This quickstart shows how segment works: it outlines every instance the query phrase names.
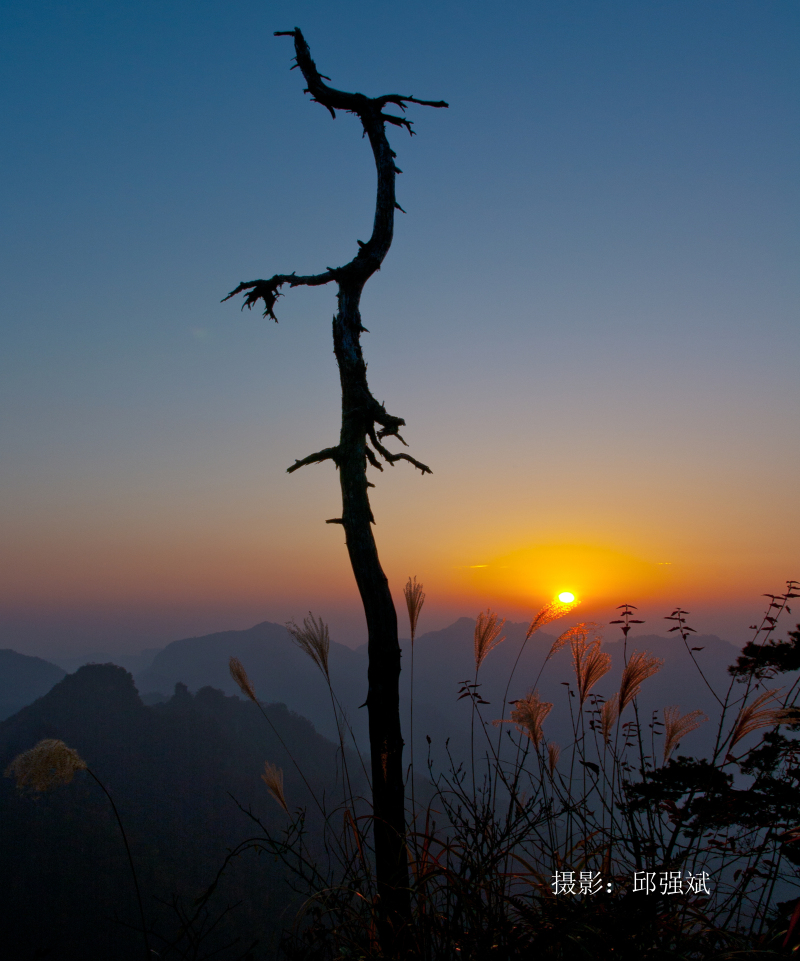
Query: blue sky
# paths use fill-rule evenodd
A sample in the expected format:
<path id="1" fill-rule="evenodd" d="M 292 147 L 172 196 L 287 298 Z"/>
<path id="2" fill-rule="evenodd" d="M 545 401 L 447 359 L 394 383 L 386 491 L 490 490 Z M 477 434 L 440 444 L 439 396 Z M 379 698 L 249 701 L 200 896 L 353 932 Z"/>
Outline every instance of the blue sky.
<path id="1" fill-rule="evenodd" d="M 334 289 L 292 292 L 279 302 L 277 326 L 220 299 L 240 281 L 284 271 L 314 271 L 349 259 L 371 228 L 375 171 L 355 120 L 309 104 L 298 71 L 290 72 L 291 41 L 271 32 L 301 26 L 321 70 L 340 88 L 448 100 L 449 111 L 412 108 L 417 138 L 393 130 L 402 207 L 390 255 L 363 302 L 372 391 L 410 424 L 405 439 L 435 473 L 424 479 L 398 466 L 375 490 L 378 543 L 395 591 L 414 572 L 428 585 L 430 627 L 490 604 L 521 620 L 550 590 L 520 569 L 514 588 L 478 582 L 470 572 L 552 548 L 618 552 L 652 571 L 627 586 L 655 612 L 676 602 L 694 606 L 701 626 L 731 637 L 755 616 L 759 594 L 798 574 L 798 68 L 799 8 L 789 2 L 267 3 L 241 2 L 7 3 L 2 40 L 2 328 L 2 538 L 6 547 L 0 601 L 2 645 L 33 652 L 89 646 L 136 648 L 186 634 L 302 615 L 309 607 L 331 619 L 343 642 L 360 642 L 363 628 L 340 534 L 320 522 L 336 513 L 337 479 L 325 465 L 287 477 L 285 466 L 336 439 L 339 386 L 329 338 Z M 607 590 L 633 603 L 624 578 Z"/>

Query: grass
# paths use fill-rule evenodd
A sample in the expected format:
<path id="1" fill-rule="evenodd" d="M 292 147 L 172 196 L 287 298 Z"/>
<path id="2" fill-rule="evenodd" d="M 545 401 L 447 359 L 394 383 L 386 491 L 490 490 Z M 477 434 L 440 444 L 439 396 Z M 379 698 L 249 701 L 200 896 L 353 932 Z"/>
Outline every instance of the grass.
<path id="1" fill-rule="evenodd" d="M 451 757 L 449 771 L 436 775 L 429 759 L 427 796 L 423 803 L 410 791 L 407 803 L 407 838 L 413 915 L 404 941 L 406 956 L 432 961 L 533 958 L 756 958 L 793 956 L 800 941 L 796 892 L 800 859 L 798 809 L 800 796 L 798 679 L 792 676 L 800 667 L 800 629 L 779 643 L 773 637 L 798 585 L 790 581 L 784 594 L 772 595 L 764 619 L 730 671 L 728 691 L 713 691 L 719 710 L 711 721 L 698 709 L 683 714 L 671 704 L 645 722 L 639 715 L 637 695 L 662 666 L 648 651 L 626 651 L 636 608 L 624 604 L 617 620 L 626 642 L 620 691 L 605 701 L 592 690 L 611 665 L 595 624 L 575 624 L 560 635 L 544 659 L 542 670 L 559 647 L 571 646 L 574 678 L 565 684 L 571 719 L 571 742 L 562 746 L 547 740 L 546 719 L 552 707 L 534 688 L 511 702 L 510 716 L 494 728 L 485 715 L 478 679 L 481 665 L 501 640 L 502 618 L 488 610 L 475 621 L 475 678 L 464 682 L 458 695 L 472 702 L 471 756 L 466 763 Z M 261 833 L 249 846 L 269 850 L 289 867 L 304 905 L 282 941 L 288 959 L 380 959 L 368 800 L 345 794 L 345 803 L 325 813 L 324 856 L 309 847 L 302 810 L 292 813 L 281 838 Z M 674 756 L 683 738 L 702 723 L 716 724 L 715 744 L 708 757 Z M 687 663 L 703 674 L 691 648 L 685 610 L 668 614 L 687 651 Z M 522 647 L 541 626 L 568 612 L 552 604 L 535 616 Z M 330 688 L 342 746 L 347 719 Z M 420 608 L 409 601 L 412 634 Z M 423 596 L 421 586 L 411 581 L 412 599 Z M 783 687 L 772 686 L 779 674 L 790 675 Z"/>
<path id="2" fill-rule="evenodd" d="M 426 777 L 409 766 L 406 846 L 410 866 L 412 915 L 393 956 L 428 961 L 541 959 L 756 959 L 800 956 L 800 740 L 795 736 L 800 727 L 800 626 L 784 642 L 775 639 L 780 618 L 787 616 L 798 585 L 791 580 L 781 595 L 770 595 L 767 611 L 729 673 L 728 690 L 714 690 L 694 655 L 686 612 L 678 608 L 668 616 L 686 651 L 687 665 L 700 672 L 716 703 L 715 717 L 667 705 L 647 719 L 639 716 L 638 695 L 662 667 L 648 651 L 628 651 L 629 632 L 638 621 L 634 607 L 623 604 L 616 620 L 625 642 L 619 691 L 604 700 L 594 689 L 612 665 L 596 623 L 572 624 L 552 643 L 530 690 L 508 700 L 523 649 L 540 628 L 571 611 L 573 605 L 549 604 L 532 620 L 505 687 L 510 717 L 489 721 L 479 682 L 481 665 L 501 641 L 502 619 L 490 610 L 477 617 L 474 636 L 475 674 L 462 683 L 458 696 L 471 702 L 470 757 L 452 758 L 445 773 L 435 771 L 429 756 Z M 192 906 L 180 906 L 181 936 L 194 947 L 172 952 L 199 960 L 210 917 L 208 905 L 228 864 L 246 851 L 266 852 L 283 863 L 302 907 L 284 932 L 281 949 L 287 961 L 335 961 L 387 958 L 377 938 L 377 894 L 371 838 L 372 814 L 368 799 L 354 793 L 349 764 L 364 763 L 328 670 L 329 634 L 323 622 L 310 616 L 301 627 L 289 625 L 290 634 L 326 678 L 338 732 L 342 790 L 336 802 L 314 794 L 297 758 L 292 759 L 312 796 L 322 831 L 307 829 L 305 809 L 293 809 L 284 792 L 283 771 L 266 759 L 263 779 L 272 798 L 285 812 L 286 827 L 276 836 L 248 809 L 255 831 L 230 852 L 214 883 Z M 44 741 L 12 762 L 8 770 L 22 789 L 44 791 L 65 783 L 87 766 L 62 742 Z M 574 676 L 563 683 L 571 719 L 568 744 L 548 740 L 547 720 L 553 705 L 536 688 L 554 653 L 569 645 Z M 702 724 L 713 724 L 714 747 L 701 758 L 677 754 L 682 740 Z M 422 585 L 410 580 L 405 591 L 413 640 L 424 597 Z M 230 671 L 245 695 L 261 707 L 243 664 L 232 658 Z M 142 911 L 145 953 L 150 955 L 147 924 Z"/>

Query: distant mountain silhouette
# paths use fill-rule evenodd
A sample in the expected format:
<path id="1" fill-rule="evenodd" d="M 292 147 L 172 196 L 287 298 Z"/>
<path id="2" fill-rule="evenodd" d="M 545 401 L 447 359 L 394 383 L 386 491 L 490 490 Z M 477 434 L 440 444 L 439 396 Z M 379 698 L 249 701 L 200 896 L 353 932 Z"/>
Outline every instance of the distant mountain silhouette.
<path id="1" fill-rule="evenodd" d="M 331 739 L 336 739 L 336 727 L 327 686 L 321 673 L 308 656 L 294 644 L 285 625 L 263 622 L 247 630 L 235 630 L 175 641 L 158 653 L 149 668 L 136 676 L 137 687 L 144 694 L 171 691 L 178 682 L 185 683 L 192 691 L 211 684 L 229 694 L 241 693 L 229 673 L 229 658 L 234 655 L 243 663 L 260 699 L 269 702 L 282 702 L 312 722 L 317 729 Z M 330 652 L 330 671 L 334 687 L 362 741 L 367 741 L 367 710 L 358 711 L 367 694 L 367 652 L 358 652 L 332 641 Z"/>
<path id="2" fill-rule="evenodd" d="M 149 915 L 161 932 L 175 931 L 175 919 L 162 902 L 179 892 L 192 900 L 210 883 L 229 848 L 253 832 L 254 825 L 237 807 L 230 795 L 258 814 L 276 836 L 288 820 L 260 778 L 266 759 L 284 769 L 286 798 L 291 807 L 307 806 L 310 829 L 319 820 L 308 792 L 283 747 L 254 704 L 204 686 L 194 697 L 181 683 L 167 703 L 151 707 L 142 704 L 130 674 L 115 665 L 89 665 L 62 679 L 49 693 L 0 724 L 0 768 L 43 738 L 59 738 L 78 751 L 113 795 L 130 837 Z M 97 785 L 81 772 L 71 784 L 37 797 L 20 796 L 9 779 L 0 779 L 0 859 L 5 877 L 14 881 L 0 901 L 0 932 L 9 957 L 68 959 L 141 957 L 141 941 L 124 924 L 137 925 L 135 902 L 123 846 L 109 804 Z M 242 901 L 242 907 L 220 926 L 220 939 L 235 933 L 238 916 L 246 919 L 243 929 L 269 941 L 291 896 L 281 881 L 282 869 L 269 857 L 237 860 L 219 891 L 220 907 Z M 316 794 L 334 805 L 342 790 L 337 785 L 336 747 L 283 705 L 268 705 L 265 709 Z M 365 791 L 365 782 L 354 759 L 350 759 L 356 790 Z"/>
<path id="3" fill-rule="evenodd" d="M 7 718 L 49 691 L 66 673 L 61 667 L 40 658 L 24 655 L 10 649 L 1 649 L 0 654 L 0 720 Z"/>
<path id="4" fill-rule="evenodd" d="M 232 694 L 239 691 L 228 672 L 228 659 L 234 655 L 243 662 L 260 698 L 284 703 L 310 720 L 328 737 L 335 737 L 334 719 L 324 679 L 309 658 L 294 645 L 284 625 L 264 622 L 248 630 L 223 632 L 173 642 L 156 656 L 151 667 L 136 677 L 141 692 L 168 691 L 180 680 L 194 690 L 209 684 Z M 427 734 L 432 738 L 431 751 L 440 766 L 448 765 L 443 746 L 449 736 L 453 755 L 463 757 L 469 740 L 470 700 L 458 698 L 460 681 L 474 680 L 473 619 L 464 616 L 445 629 L 421 634 L 414 644 L 414 759 L 424 762 L 428 752 Z M 717 703 L 678 636 L 630 635 L 627 652 L 646 651 L 665 660 L 661 672 L 644 683 L 638 702 L 641 717 L 649 720 L 651 712 L 675 704 L 685 713 L 698 707 L 712 717 Z M 527 623 L 507 623 L 502 630 L 507 639 L 488 655 L 479 674 L 482 695 L 491 705 L 482 709 L 486 721 L 509 717 L 510 706 L 502 703 L 509 677 L 520 652 L 507 700 L 523 696 L 533 683 L 557 634 L 538 632 L 523 646 Z M 330 658 L 332 682 L 363 748 L 367 743 L 367 715 L 362 709 L 367 687 L 367 645 L 355 651 L 332 641 Z M 575 683 L 569 645 L 551 658 L 537 685 L 541 695 L 555 705 L 544 726 L 548 737 L 564 745 L 572 738 L 568 696 L 563 682 Z M 723 696 L 728 684 L 727 666 L 735 661 L 739 649 L 713 635 L 692 638 L 691 646 L 704 648 L 693 653 L 713 689 Z M 623 663 L 623 641 L 607 630 L 604 647 L 612 656 L 612 669 L 592 692 L 607 697 L 618 689 Z M 402 640 L 403 666 L 400 683 L 404 734 L 409 741 L 411 641 Z M 710 725 L 687 738 L 686 751 L 706 751 L 712 731 Z M 563 630 L 571 622 L 556 622 Z"/>
<path id="5" fill-rule="evenodd" d="M 143 652 L 153 663 L 136 675 L 136 685 L 148 705 L 168 699 L 176 683 L 183 683 L 193 692 L 210 685 L 231 696 L 240 694 L 227 669 L 231 655 L 241 659 L 261 700 L 282 703 L 311 721 L 317 730 L 334 741 L 337 737 L 334 716 L 324 678 L 305 653 L 297 649 L 284 625 L 264 622 L 249 628 L 178 640 L 157 652 Z M 442 746 L 446 737 L 463 746 L 469 724 L 469 700 L 457 701 L 460 681 L 474 679 L 473 640 L 474 620 L 464 616 L 445 629 L 421 634 L 415 642 L 415 751 L 427 756 L 427 734 Z M 700 708 L 708 713 L 717 704 L 678 636 L 631 635 L 627 651 L 646 650 L 666 661 L 661 672 L 644 685 L 638 706 L 647 713 L 675 703 L 685 711 Z M 330 655 L 331 678 L 362 749 L 367 747 L 367 711 L 362 708 L 367 692 L 367 645 L 354 650 L 332 641 Z M 38 697 L 63 676 L 60 667 L 7 650 L 0 653 L 0 708 L 7 703 L 6 716 Z M 501 704 L 507 681 L 523 643 L 527 623 L 507 623 L 502 631 L 507 639 L 486 658 L 479 676 L 483 697 L 492 703 L 484 712 L 487 718 L 508 717 L 509 707 Z M 562 682 L 574 678 L 568 646 L 551 659 L 538 685 L 541 694 L 555 704 L 547 723 L 554 739 L 563 741 L 569 734 L 569 711 Z M 716 636 L 693 637 L 691 646 L 704 648 L 694 654 L 712 686 L 722 694 L 728 688 L 727 666 L 735 660 L 739 650 Z M 524 695 L 533 682 L 556 634 L 537 632 L 523 649 L 509 692 L 509 700 Z M 623 661 L 621 639 L 603 642 L 613 658 L 613 670 L 596 686 L 595 693 L 607 696 L 617 689 Z M 411 653 L 409 640 L 401 640 L 403 667 L 400 683 L 405 729 L 408 733 Z M 692 736 L 698 745 L 704 736 L 700 732 Z"/>
<path id="6" fill-rule="evenodd" d="M 88 664 L 107 663 L 114 663 L 128 671 L 135 676 L 148 668 L 162 647 L 142 649 L 138 654 L 103 651 L 94 651 L 78 655 L 62 656 L 53 654 L 52 661 L 69 673 L 73 673 L 80 667 Z"/>
<path id="7" fill-rule="evenodd" d="M 14 669 L 0 674 L 8 690 L 36 693 L 55 676 L 57 684 L 0 725 L 0 767 L 43 738 L 59 738 L 77 750 L 114 796 L 128 830 L 152 924 L 165 933 L 176 923 L 167 905 L 177 891 L 191 902 L 213 878 L 228 848 L 249 834 L 252 825 L 228 794 L 255 811 L 276 835 L 287 819 L 260 779 L 265 759 L 283 767 L 288 804 L 307 808 L 311 836 L 319 822 L 309 793 L 290 758 L 254 704 L 240 697 L 227 669 L 230 655 L 242 660 L 261 700 L 274 702 L 264 708 L 317 795 L 334 804 L 341 793 L 336 746 L 314 728 L 336 735 L 325 681 L 310 659 L 294 646 L 284 626 L 266 622 L 246 631 L 224 632 L 170 643 L 138 677 L 139 690 L 163 693 L 164 703 L 144 705 L 129 672 L 112 664 L 85 666 L 66 676 L 56 666 L 9 651 L 0 652 L 0 662 Z M 137 926 L 133 891 L 117 827 L 105 797 L 88 776 L 80 773 L 72 784 L 37 798 L 19 795 L 9 779 L 0 779 L 0 861 L 13 884 L 0 902 L 2 941 L 14 958 L 112 958 L 124 961 L 141 955 L 141 946 L 126 924 Z M 456 762 L 468 757 L 471 702 L 458 696 L 461 682 L 474 680 L 473 619 L 463 617 L 445 629 L 421 635 L 414 644 L 414 749 L 418 775 L 424 776 L 429 749 L 437 771 L 448 767 L 446 741 Z M 546 738 L 568 748 L 573 737 L 568 686 L 576 688 L 569 644 L 555 655 L 535 682 L 556 634 L 537 634 L 525 645 L 525 623 L 504 625 L 505 641 L 488 655 L 479 672 L 480 693 L 489 704 L 481 708 L 493 746 L 502 733 L 489 722 L 510 716 L 509 700 L 523 696 L 535 683 L 542 697 L 555 705 L 543 724 Z M 727 670 L 739 650 L 713 635 L 691 639 L 704 680 L 680 638 L 643 635 L 628 638 L 627 654 L 644 650 L 665 660 L 661 672 L 644 682 L 637 704 L 643 727 L 653 711 L 676 703 L 684 713 L 697 708 L 716 718 L 716 702 L 705 681 L 722 697 L 730 684 Z M 219 904 L 242 903 L 218 928 L 221 941 L 246 931 L 270 945 L 291 897 L 282 882 L 282 869 L 268 857 L 238 860 L 220 887 Z M 366 694 L 367 652 L 332 643 L 330 661 L 333 684 L 365 745 L 367 712 L 358 708 Z M 607 697 L 618 689 L 624 658 L 622 639 L 604 642 L 613 666 L 592 692 Z M 404 731 L 408 740 L 411 645 L 404 640 L 401 685 Z M 712 723 L 689 735 L 681 752 L 698 756 L 708 749 L 714 734 Z M 353 755 L 348 759 L 358 792 L 366 793 L 366 782 Z M 488 748 L 481 730 L 475 744 L 479 758 Z"/>

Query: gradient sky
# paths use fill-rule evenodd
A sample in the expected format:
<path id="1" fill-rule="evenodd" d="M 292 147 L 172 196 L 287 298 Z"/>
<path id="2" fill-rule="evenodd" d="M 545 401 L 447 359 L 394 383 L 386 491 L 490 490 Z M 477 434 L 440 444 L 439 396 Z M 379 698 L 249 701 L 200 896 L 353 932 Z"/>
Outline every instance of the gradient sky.
<path id="1" fill-rule="evenodd" d="M 278 303 L 278 326 L 221 299 L 238 282 L 281 272 L 313 272 L 348 260 L 371 230 L 375 169 L 356 120 L 308 103 L 289 40 L 271 32 L 301 26 L 321 70 L 340 88 L 449 100 L 449 111 L 411 107 L 418 137 L 389 132 L 402 170 L 394 247 L 362 300 L 371 387 L 392 413 L 405 417 L 411 452 L 435 471 L 423 478 L 407 464 L 384 471 L 373 494 L 379 550 L 397 598 L 409 573 L 423 580 L 428 597 L 419 629 L 433 629 L 488 606 L 523 621 L 558 589 L 574 589 L 587 616 L 606 621 L 617 603 L 637 603 L 656 634 L 675 604 L 690 609 L 694 626 L 738 642 L 761 609 L 761 594 L 800 576 L 798 497 L 798 287 L 799 6 L 785 0 L 725 1 L 328 2 L 4 0 L 0 60 L 2 90 L 0 287 L 2 428 L 0 646 L 35 654 L 140 649 L 187 635 L 321 613 L 341 643 L 360 644 L 366 635 L 340 529 L 323 521 L 337 515 L 338 479 L 330 463 L 286 475 L 292 461 L 338 440 L 339 390 L 330 332 L 336 289 L 293 290 Z"/>

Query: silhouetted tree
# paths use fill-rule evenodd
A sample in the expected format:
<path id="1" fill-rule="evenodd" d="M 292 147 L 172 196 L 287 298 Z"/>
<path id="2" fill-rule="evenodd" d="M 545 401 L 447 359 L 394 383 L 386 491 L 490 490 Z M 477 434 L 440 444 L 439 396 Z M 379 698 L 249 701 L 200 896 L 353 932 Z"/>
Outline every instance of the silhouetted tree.
<path id="1" fill-rule="evenodd" d="M 396 156 L 389 144 L 384 126 L 388 123 L 411 131 L 411 121 L 385 111 L 392 106 L 404 111 L 407 103 L 446 108 L 446 103 L 419 100 L 411 96 L 390 94 L 373 98 L 337 90 L 324 83 L 300 29 L 274 34 L 293 37 L 297 62 L 313 100 L 325 106 L 335 119 L 337 109 L 357 115 L 371 145 L 377 170 L 377 194 L 373 232 L 367 243 L 358 242 L 358 253 L 349 263 L 314 275 L 278 274 L 268 279 L 241 283 L 229 296 L 245 293 L 245 306 L 252 307 L 261 299 L 265 306 L 264 315 L 276 320 L 274 308 L 282 286 L 317 286 L 335 282 L 338 287 L 338 310 L 333 320 L 333 338 L 342 389 L 342 419 L 339 443 L 298 460 L 287 471 L 329 460 L 338 467 L 342 494 L 342 516 L 326 521 L 343 525 L 349 556 L 366 615 L 368 630 L 368 706 L 373 794 L 374 836 L 382 946 L 387 955 L 396 953 L 396 937 L 410 917 L 410 904 L 405 829 L 403 766 L 398 692 L 400 661 L 396 614 L 387 579 L 381 567 L 371 525 L 374 521 L 368 497 L 367 463 L 382 471 L 382 460 L 391 464 L 404 459 L 426 474 L 431 469 L 406 453 L 392 453 L 383 442 L 391 436 L 405 444 L 399 431 L 406 421 L 387 412 L 369 390 L 360 339 L 363 328 L 358 304 L 366 282 L 380 267 L 391 245 L 395 210 L 400 208 L 395 199 Z"/>

